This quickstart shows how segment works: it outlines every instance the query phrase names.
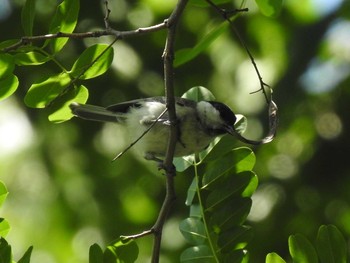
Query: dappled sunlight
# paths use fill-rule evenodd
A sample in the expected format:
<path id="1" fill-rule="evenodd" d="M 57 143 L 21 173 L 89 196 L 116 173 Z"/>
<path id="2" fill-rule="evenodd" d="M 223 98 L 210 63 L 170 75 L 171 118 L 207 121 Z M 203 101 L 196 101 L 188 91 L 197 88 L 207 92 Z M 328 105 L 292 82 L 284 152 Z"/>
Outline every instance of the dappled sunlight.
<path id="1" fill-rule="evenodd" d="M 283 188 L 277 184 L 267 183 L 269 184 L 260 185 L 256 192 L 253 194 L 252 199 L 253 201 L 251 210 L 248 216 L 248 220 L 255 222 L 261 221 L 267 218 L 270 214 L 276 205 L 282 202 L 285 194 Z"/>
<path id="2" fill-rule="evenodd" d="M 114 46 L 116 54 L 112 63 L 112 67 L 115 71 L 121 78 L 128 79 L 132 79 L 136 77 L 140 73 L 142 66 L 142 62 L 139 56 L 132 47 L 127 44 L 124 42 L 117 42 Z"/>
<path id="3" fill-rule="evenodd" d="M 19 153 L 30 146 L 35 141 L 34 134 L 32 127 L 29 120 L 21 109 L 20 109 L 15 101 L 10 99 L 2 102 L 1 101 L 0 108 L 0 158 L 7 158 L 11 155 Z"/>
<path id="4" fill-rule="evenodd" d="M 338 115 L 334 113 L 330 112 L 325 113 L 321 114 L 315 120 L 316 129 L 320 137 L 325 138 L 323 139 L 331 140 L 336 138 L 341 134 L 342 130 L 342 122 Z"/>
<path id="5" fill-rule="evenodd" d="M 276 155 L 271 158 L 268 164 L 270 175 L 277 178 L 282 179 L 288 179 L 292 177 L 297 174 L 298 170 L 298 164 L 295 159 L 288 155 L 284 154 L 278 154 L 280 155 Z"/>

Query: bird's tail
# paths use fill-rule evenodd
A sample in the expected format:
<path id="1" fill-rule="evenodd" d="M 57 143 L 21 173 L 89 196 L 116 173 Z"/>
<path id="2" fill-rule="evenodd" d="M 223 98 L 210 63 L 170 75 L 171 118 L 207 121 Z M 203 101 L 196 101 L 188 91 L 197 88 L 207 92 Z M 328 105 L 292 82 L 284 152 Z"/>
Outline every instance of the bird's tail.
<path id="1" fill-rule="evenodd" d="M 75 102 L 70 104 L 70 108 L 75 116 L 80 117 L 80 118 L 89 120 L 107 122 L 116 122 L 120 121 L 120 116 L 117 114 L 102 107 L 92 105 L 75 103 Z"/>

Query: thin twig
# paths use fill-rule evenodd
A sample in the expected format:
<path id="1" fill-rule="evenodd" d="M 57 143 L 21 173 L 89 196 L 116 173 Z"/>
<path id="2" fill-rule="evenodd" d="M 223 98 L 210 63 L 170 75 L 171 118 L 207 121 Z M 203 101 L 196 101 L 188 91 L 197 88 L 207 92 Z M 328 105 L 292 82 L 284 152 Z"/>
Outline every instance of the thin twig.
<path id="1" fill-rule="evenodd" d="M 107 50 L 113 46 L 113 44 L 118 40 L 117 38 L 109 44 L 108 47 L 105 48 L 90 64 L 86 65 L 84 69 L 75 77 L 70 81 L 69 85 L 65 88 L 52 100 L 46 105 L 45 106 L 45 107 L 49 107 L 53 104 L 54 104 L 56 100 L 66 94 L 74 85 L 79 79 L 80 81 L 80 77 L 86 73 L 86 71 L 90 69 L 93 65 L 95 63 L 104 55 Z"/>
<path id="2" fill-rule="evenodd" d="M 269 109 L 269 130 L 267 135 L 262 139 L 257 141 L 248 139 L 243 136 L 237 132 L 234 133 L 240 141 L 254 145 L 258 145 L 270 142 L 274 139 L 277 131 L 278 121 L 278 114 L 277 116 L 278 109 L 275 103 L 272 98 L 272 88 L 267 84 L 263 80 L 259 70 L 251 52 L 243 39 L 234 25 L 232 19 L 231 21 L 230 15 L 235 14 L 242 11 L 247 11 L 247 9 L 237 9 L 233 11 L 228 11 L 219 7 L 214 3 L 210 0 L 205 1 L 213 8 L 229 23 L 231 28 L 234 32 L 247 53 L 255 70 L 259 80 L 260 85 L 260 89 L 256 91 L 251 92 L 250 94 L 256 93 L 262 91 Z M 269 90 L 269 98 L 265 89 L 267 87 Z"/>
<path id="3" fill-rule="evenodd" d="M 252 94 L 261 91 L 262 91 L 265 98 L 267 104 L 269 104 L 272 99 L 268 97 L 268 96 L 265 89 L 266 86 L 271 92 L 271 89 L 269 85 L 264 82 L 260 73 L 257 66 L 253 56 L 245 42 L 234 25 L 231 19 L 230 20 L 230 15 L 235 14 L 242 11 L 247 11 L 247 9 L 237 9 L 233 11 L 228 11 L 221 8 L 220 8 L 210 0 L 206 0 L 207 3 L 212 7 L 230 24 L 231 28 L 234 32 L 241 44 L 243 46 L 246 51 L 257 74 L 259 81 L 260 85 L 260 89 L 256 91 L 249 93 Z"/>
<path id="4" fill-rule="evenodd" d="M 159 31 L 167 27 L 166 20 L 164 22 L 154 25 L 148 27 L 140 28 L 133 30 L 123 31 L 119 31 L 112 28 L 107 28 L 104 30 L 100 30 L 88 32 L 76 33 L 70 33 L 60 32 L 52 34 L 39 35 L 35 36 L 26 36 L 22 37 L 19 41 L 14 44 L 2 49 L 1 52 L 7 52 L 15 50 L 22 46 L 28 45 L 33 42 L 46 40 L 49 39 L 66 38 L 79 39 L 92 38 L 96 38 L 104 36 L 114 36 L 118 39 L 123 39 L 137 36 Z"/>
<path id="5" fill-rule="evenodd" d="M 112 161 L 114 161 L 121 157 L 123 155 L 130 149 L 139 141 L 153 128 L 167 111 L 167 107 L 156 119 L 141 135 L 126 148 L 117 155 L 114 157 Z"/>

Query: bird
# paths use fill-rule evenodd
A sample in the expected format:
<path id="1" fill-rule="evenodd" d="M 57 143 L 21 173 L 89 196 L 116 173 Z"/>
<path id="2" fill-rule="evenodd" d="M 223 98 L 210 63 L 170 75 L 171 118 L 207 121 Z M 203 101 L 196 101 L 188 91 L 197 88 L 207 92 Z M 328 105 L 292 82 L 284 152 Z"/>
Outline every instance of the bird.
<path id="1" fill-rule="evenodd" d="M 171 124 L 169 119 L 169 115 L 166 109 L 166 97 L 152 97 L 123 102 L 106 107 L 85 104 L 81 104 L 74 102 L 69 105 L 73 115 L 80 118 L 89 120 L 107 122 L 114 122 L 119 124 L 126 129 L 126 133 L 130 142 L 134 142 L 141 138 L 134 146 L 136 151 L 143 153 L 144 158 L 148 160 L 159 160 L 166 155 Z M 197 102 L 186 98 L 175 97 L 176 122 L 177 132 L 177 140 L 175 148 L 174 157 L 179 157 L 197 153 L 203 150 L 218 136 L 226 134 L 234 135 L 240 140 L 247 143 L 257 145 L 265 142 L 246 139 L 235 130 L 234 125 L 236 121 L 236 116 L 233 112 L 226 104 L 215 101 L 201 101 Z"/>

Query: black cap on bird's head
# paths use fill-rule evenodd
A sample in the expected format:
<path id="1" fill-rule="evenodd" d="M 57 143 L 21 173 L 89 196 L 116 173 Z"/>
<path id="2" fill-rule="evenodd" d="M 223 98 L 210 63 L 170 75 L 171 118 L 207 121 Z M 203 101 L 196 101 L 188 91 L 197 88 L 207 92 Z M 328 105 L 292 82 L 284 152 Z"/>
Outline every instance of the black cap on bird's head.
<path id="1" fill-rule="evenodd" d="M 215 128 L 215 132 L 218 134 L 223 134 L 227 133 L 237 138 L 242 142 L 254 145 L 259 145 L 270 141 L 270 138 L 259 141 L 251 140 L 244 137 L 235 129 L 234 125 L 237 119 L 235 115 L 231 109 L 226 105 L 222 103 L 214 101 L 206 101 L 215 109 L 219 116 L 221 121 L 221 124 Z"/>
<path id="2" fill-rule="evenodd" d="M 208 101 L 219 113 L 221 118 L 227 125 L 232 126 L 234 125 L 236 121 L 236 117 L 232 110 L 226 105 L 222 103 L 214 101 Z"/>

